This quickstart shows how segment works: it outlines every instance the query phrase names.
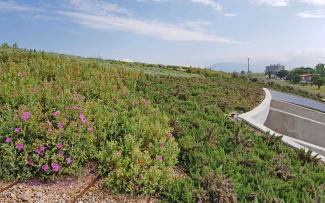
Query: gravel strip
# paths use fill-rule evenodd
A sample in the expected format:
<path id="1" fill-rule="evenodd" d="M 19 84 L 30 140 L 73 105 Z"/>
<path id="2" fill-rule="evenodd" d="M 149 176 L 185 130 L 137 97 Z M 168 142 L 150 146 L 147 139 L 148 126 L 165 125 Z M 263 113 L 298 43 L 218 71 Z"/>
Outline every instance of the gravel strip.
<path id="1" fill-rule="evenodd" d="M 95 176 L 88 171 L 83 172 L 78 178 L 72 177 L 74 178 L 68 178 L 51 183 L 42 183 L 36 180 L 31 180 L 24 183 L 20 183 L 5 191 L 0 195 L 0 202 L 18 202 L 53 203 L 63 203 L 67 202 L 79 193 Z M 0 183 L 1 188 L 4 183 Z"/>
<path id="2" fill-rule="evenodd" d="M 9 189 L 0 194 L 0 203 L 22 203 L 26 202 L 35 203 L 70 203 L 73 198 L 74 198 L 96 178 L 96 174 L 92 173 L 90 168 L 86 168 L 77 177 L 72 177 L 61 180 L 51 183 L 42 183 L 36 180 L 31 180 L 24 183 L 19 183 L 15 185 Z M 80 203 L 115 203 L 119 202 L 128 203 L 148 203 L 148 199 L 144 198 L 136 198 L 127 196 L 119 195 L 115 195 L 111 194 L 108 190 L 102 187 L 102 181 L 100 180 L 91 188 L 80 198 L 75 202 Z M 0 188 L 4 188 L 11 183 L 0 182 Z M 158 202 L 153 199 L 149 202 L 151 203 Z"/>
<path id="3" fill-rule="evenodd" d="M 115 195 L 111 194 L 108 190 L 102 187 L 102 181 L 98 181 L 82 198 L 78 199 L 77 203 L 150 203 L 148 202 L 152 203 L 159 202 L 155 199 L 151 199 L 149 202 L 147 198 L 136 198 L 123 195 Z"/>

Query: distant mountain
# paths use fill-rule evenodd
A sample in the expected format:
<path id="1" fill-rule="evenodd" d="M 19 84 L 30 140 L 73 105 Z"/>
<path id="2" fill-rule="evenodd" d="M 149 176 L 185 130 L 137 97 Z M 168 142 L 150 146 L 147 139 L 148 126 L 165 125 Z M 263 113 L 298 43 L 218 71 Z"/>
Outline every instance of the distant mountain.
<path id="1" fill-rule="evenodd" d="M 247 71 L 247 64 L 233 63 L 218 63 L 211 65 L 206 67 L 206 68 L 214 70 L 222 71 L 227 72 L 232 72 L 236 71 L 239 72 L 243 71 Z"/>

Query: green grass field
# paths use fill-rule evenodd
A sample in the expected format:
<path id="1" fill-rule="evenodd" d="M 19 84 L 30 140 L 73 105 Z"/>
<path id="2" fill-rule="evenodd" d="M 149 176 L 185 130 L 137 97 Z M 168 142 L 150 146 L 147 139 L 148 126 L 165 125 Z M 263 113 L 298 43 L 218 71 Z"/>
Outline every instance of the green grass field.
<path id="1" fill-rule="evenodd" d="M 319 89 L 317 86 L 311 85 L 299 85 L 300 88 L 305 89 L 315 94 L 318 94 L 323 95 L 321 96 L 325 98 L 325 86 L 323 86 Z"/>
<path id="2" fill-rule="evenodd" d="M 96 164 L 96 173 L 105 179 L 104 184 L 111 192 L 139 196 L 153 196 L 162 201 L 171 202 L 308 202 L 325 201 L 325 169 L 323 164 L 318 163 L 306 154 L 286 146 L 277 138 L 263 136 L 244 124 L 233 121 L 227 115 L 234 110 L 247 111 L 253 108 L 263 99 L 262 84 L 235 77 L 229 74 L 207 70 L 182 67 L 152 65 L 91 59 L 18 49 L 0 49 L 0 179 L 9 181 L 36 178 L 46 181 L 78 174 L 81 168 L 88 163 Z"/>

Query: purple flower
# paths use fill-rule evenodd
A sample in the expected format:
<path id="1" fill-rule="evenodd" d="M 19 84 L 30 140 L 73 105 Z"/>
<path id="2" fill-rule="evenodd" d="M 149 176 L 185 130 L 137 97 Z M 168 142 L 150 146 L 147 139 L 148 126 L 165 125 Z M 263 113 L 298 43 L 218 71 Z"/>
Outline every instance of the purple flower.
<path id="1" fill-rule="evenodd" d="M 46 149 L 46 147 L 44 146 L 42 146 L 38 149 L 42 152 L 44 152 Z"/>
<path id="2" fill-rule="evenodd" d="M 82 123 L 85 124 L 87 121 L 85 115 L 82 113 L 80 113 L 79 116 Z"/>
<path id="3" fill-rule="evenodd" d="M 48 127 L 52 127 L 53 126 L 52 121 L 51 123 L 48 119 L 47 124 L 50 126 Z"/>
<path id="4" fill-rule="evenodd" d="M 57 117 L 59 115 L 59 111 L 55 111 L 55 113 L 54 111 L 52 115 L 55 117 Z"/>
<path id="5" fill-rule="evenodd" d="M 75 110 L 79 110 L 80 112 L 81 108 L 82 107 L 76 106 L 72 106 L 72 109 Z"/>
<path id="6" fill-rule="evenodd" d="M 19 152 L 23 150 L 24 148 L 24 144 L 16 144 L 16 148 Z"/>
<path id="7" fill-rule="evenodd" d="M 58 122 L 57 126 L 59 129 L 63 128 L 63 123 L 62 122 Z"/>
<path id="8" fill-rule="evenodd" d="M 42 166 L 42 170 L 46 172 L 50 169 L 49 168 L 48 164 L 46 164 Z"/>
<path id="9" fill-rule="evenodd" d="M 55 172 L 59 172 L 61 167 L 60 168 L 60 164 L 56 163 L 52 163 L 51 166 L 53 171 Z"/>
<path id="10" fill-rule="evenodd" d="M 58 153 L 58 156 L 63 157 L 64 157 L 64 151 L 60 150 Z"/>
<path id="11" fill-rule="evenodd" d="M 66 158 L 66 162 L 69 166 L 72 162 L 72 157 L 70 156 Z"/>
<path id="12" fill-rule="evenodd" d="M 31 113 L 29 112 L 23 112 L 22 116 L 21 117 L 22 120 L 26 122 L 27 121 L 30 119 L 31 115 Z"/>
<path id="13" fill-rule="evenodd" d="M 12 142 L 12 138 L 8 137 L 6 137 L 5 142 L 7 143 L 11 143 Z"/>
<path id="14" fill-rule="evenodd" d="M 35 150 L 35 151 L 38 155 L 43 156 L 44 155 L 42 151 L 38 149 L 39 150 Z"/>
<path id="15" fill-rule="evenodd" d="M 163 156 L 157 156 L 157 160 L 163 161 Z"/>
<path id="16" fill-rule="evenodd" d="M 160 142 L 160 148 L 163 148 L 164 147 L 164 143 L 162 142 Z"/>
<path id="17" fill-rule="evenodd" d="M 59 143 L 55 146 L 59 149 L 60 149 L 64 147 L 65 146 L 61 143 Z"/>
<path id="18" fill-rule="evenodd" d="M 46 151 L 46 147 L 44 146 L 40 146 L 42 147 L 38 147 L 40 148 L 34 151 L 38 154 L 38 155 L 43 156 L 44 154 L 45 149 Z"/>
<path id="19" fill-rule="evenodd" d="M 15 132 L 18 133 L 22 132 L 21 131 L 21 128 L 15 128 Z"/>
<path id="20" fill-rule="evenodd" d="M 34 165 L 32 161 L 32 160 L 29 159 L 27 162 L 27 165 L 33 166 Z"/>
<path id="21" fill-rule="evenodd" d="M 89 133 L 93 132 L 93 128 L 92 127 L 88 127 L 87 130 Z"/>

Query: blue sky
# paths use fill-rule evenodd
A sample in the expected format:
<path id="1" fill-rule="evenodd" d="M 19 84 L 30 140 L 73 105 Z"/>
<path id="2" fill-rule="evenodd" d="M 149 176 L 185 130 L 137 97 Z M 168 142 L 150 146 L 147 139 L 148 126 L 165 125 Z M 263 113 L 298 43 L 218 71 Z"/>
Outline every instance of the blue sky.
<path id="1" fill-rule="evenodd" d="M 253 71 L 263 71 L 264 67 L 271 63 L 280 63 L 286 65 L 289 69 L 296 66 L 314 66 L 318 63 L 325 62 L 325 0 L 56 0 L 0 0 L 0 42 L 17 43 L 21 47 L 85 56 L 154 63 L 200 66 L 204 67 L 213 64 L 220 64 L 220 68 L 226 71 L 241 70 L 245 69 L 247 57 L 251 58 Z"/>

